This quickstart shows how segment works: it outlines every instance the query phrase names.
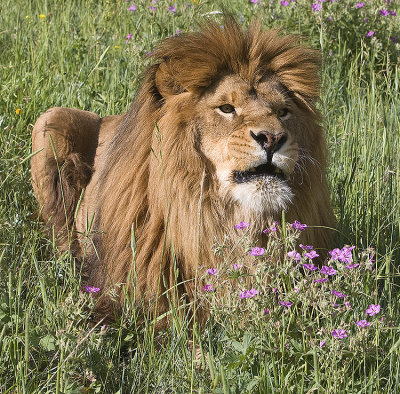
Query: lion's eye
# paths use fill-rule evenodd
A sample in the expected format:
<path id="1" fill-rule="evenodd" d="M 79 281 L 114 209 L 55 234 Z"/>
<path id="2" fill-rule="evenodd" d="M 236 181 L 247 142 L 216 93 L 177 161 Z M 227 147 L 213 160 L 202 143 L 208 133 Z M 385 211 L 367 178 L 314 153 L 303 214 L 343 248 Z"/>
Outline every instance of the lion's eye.
<path id="1" fill-rule="evenodd" d="M 277 111 L 277 116 L 282 120 L 286 120 L 290 115 L 289 109 L 287 108 L 282 108 Z"/>
<path id="2" fill-rule="evenodd" d="M 222 105 L 218 107 L 221 111 L 222 112 L 228 114 L 233 113 L 235 112 L 235 108 L 231 105 L 229 104 L 225 104 L 223 105 Z"/>

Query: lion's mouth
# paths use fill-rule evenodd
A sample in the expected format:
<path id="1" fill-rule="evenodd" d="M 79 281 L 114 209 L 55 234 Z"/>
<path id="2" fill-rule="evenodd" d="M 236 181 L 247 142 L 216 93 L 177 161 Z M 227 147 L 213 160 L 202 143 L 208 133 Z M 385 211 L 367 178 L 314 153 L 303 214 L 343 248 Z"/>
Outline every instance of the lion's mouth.
<path id="1" fill-rule="evenodd" d="M 249 169 L 245 171 L 236 171 L 238 170 L 233 171 L 233 180 L 237 183 L 246 183 L 260 178 L 275 177 L 281 180 L 286 180 L 285 176 L 282 170 L 275 166 L 271 163 L 266 163 Z"/>

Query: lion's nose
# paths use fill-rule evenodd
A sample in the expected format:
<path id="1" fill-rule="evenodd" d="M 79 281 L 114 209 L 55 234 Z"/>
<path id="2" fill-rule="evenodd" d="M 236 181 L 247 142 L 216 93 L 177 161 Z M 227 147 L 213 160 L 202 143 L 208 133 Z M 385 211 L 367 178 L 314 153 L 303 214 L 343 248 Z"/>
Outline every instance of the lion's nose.
<path id="1" fill-rule="evenodd" d="M 260 131 L 256 134 L 250 131 L 252 137 L 267 153 L 269 161 L 274 153 L 280 149 L 287 140 L 287 135 L 285 132 L 279 133 L 275 133 L 267 131 Z"/>

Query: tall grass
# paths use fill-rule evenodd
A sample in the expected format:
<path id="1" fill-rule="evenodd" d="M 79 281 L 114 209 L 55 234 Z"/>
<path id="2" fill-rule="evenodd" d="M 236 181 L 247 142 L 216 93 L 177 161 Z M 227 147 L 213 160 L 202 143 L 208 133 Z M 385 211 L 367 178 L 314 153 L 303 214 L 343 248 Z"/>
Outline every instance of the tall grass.
<path id="1" fill-rule="evenodd" d="M 295 321 L 308 318 L 310 327 L 331 327 L 334 317 L 310 315 L 304 305 L 273 317 L 275 326 L 260 318 L 257 324 L 239 327 L 235 316 L 213 314 L 203 331 L 187 330 L 187 321 L 177 313 L 170 331 L 155 333 L 152 324 L 136 325 L 134 308 L 127 302 L 120 321 L 108 326 L 101 322 L 97 325 L 90 321 L 91 295 L 79 293 L 79 276 L 69 253 L 60 255 L 33 214 L 36 208 L 30 184 L 29 163 L 31 126 L 43 111 L 52 106 L 78 107 L 105 115 L 124 112 L 133 100 L 146 57 L 159 39 L 194 28 L 200 15 L 222 9 L 222 4 L 204 1 L 176 1 L 176 14 L 167 10 L 170 3 L 160 0 L 155 12 L 149 10 L 150 0 L 136 1 L 137 11 L 128 11 L 130 3 L 123 1 L 42 0 L 18 1 L 3 0 L 0 4 L 0 363 L 0 392 L 105 392 L 109 393 L 142 392 L 305 392 L 312 390 L 331 392 L 399 392 L 400 368 L 398 265 L 400 257 L 400 148 L 399 47 L 389 37 L 399 37 L 399 17 L 379 15 L 381 9 L 400 11 L 398 3 L 371 0 L 358 10 L 351 0 L 324 3 L 321 12 L 313 12 L 309 1 L 299 0 L 283 7 L 280 1 L 228 1 L 224 5 L 246 23 L 254 16 L 260 17 L 265 25 L 304 35 L 309 44 L 321 50 L 324 59 L 322 75 L 323 85 L 321 106 L 330 154 L 329 178 L 338 225 L 338 246 L 357 245 L 359 251 L 371 246 L 376 249 L 374 276 L 361 276 L 357 296 L 352 299 L 352 308 L 343 319 L 349 322 L 364 315 L 366 303 L 380 304 L 385 321 L 368 331 L 368 352 L 352 346 L 356 330 L 351 328 L 349 337 L 335 342 L 331 337 L 326 348 L 309 345 L 306 334 L 297 336 L 291 331 Z M 368 30 L 376 30 L 373 37 L 365 37 Z M 291 338 L 289 349 L 285 348 L 286 338 Z"/>

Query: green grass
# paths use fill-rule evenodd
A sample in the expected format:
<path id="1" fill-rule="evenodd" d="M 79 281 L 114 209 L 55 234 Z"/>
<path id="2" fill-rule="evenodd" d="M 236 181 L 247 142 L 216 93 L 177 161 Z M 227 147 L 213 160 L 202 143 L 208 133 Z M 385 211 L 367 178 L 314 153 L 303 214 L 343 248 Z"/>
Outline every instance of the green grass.
<path id="1" fill-rule="evenodd" d="M 59 255 L 44 231 L 42 224 L 31 218 L 36 208 L 30 184 L 29 161 L 32 125 L 41 113 L 53 106 L 77 107 L 106 115 L 124 112 L 133 100 L 141 71 L 146 64 L 146 54 L 162 38 L 194 28 L 199 15 L 222 8 L 211 1 L 192 2 L 188 9 L 183 1 L 176 2 L 177 14 L 167 12 L 168 3 L 160 0 L 157 12 L 149 12 L 150 1 L 138 1 L 136 13 L 128 12 L 129 4 L 124 1 L 43 0 L 17 1 L 1 0 L 0 8 L 0 393 L 17 392 L 37 393 L 107 392 L 216 392 L 307 392 L 313 389 L 332 393 L 347 392 L 399 392 L 400 382 L 400 309 L 398 283 L 400 254 L 400 142 L 399 49 L 388 36 L 400 38 L 399 16 L 380 17 L 378 10 L 385 8 L 400 12 L 399 5 L 374 0 L 358 11 L 350 0 L 324 4 L 323 13 L 313 13 L 307 0 L 284 8 L 279 2 L 229 1 L 225 5 L 247 23 L 253 16 L 261 17 L 265 26 L 280 26 L 286 32 L 303 34 L 310 45 L 321 49 L 324 58 L 322 76 L 323 92 L 321 104 L 330 155 L 329 177 L 333 203 L 338 222 L 338 247 L 356 244 L 360 251 L 372 245 L 377 251 L 374 271 L 361 276 L 353 292 L 352 309 L 342 318 L 318 315 L 299 305 L 288 313 L 274 315 L 272 322 L 260 319 L 244 328 L 236 324 L 238 317 L 215 313 L 202 332 L 187 330 L 185 320 L 176 318 L 170 331 L 156 334 L 149 322 L 137 328 L 134 309 L 127 303 L 120 321 L 107 327 L 91 323 L 89 313 L 92 302 L 90 295 L 79 293 L 79 276 L 69 254 Z M 342 320 L 354 335 L 342 340 L 332 340 L 323 348 L 311 343 L 312 333 L 292 331 L 296 321 L 307 322 L 309 327 L 324 330 Z M 372 303 L 380 303 L 382 310 L 366 337 L 360 338 L 349 322 L 365 317 L 365 308 Z M 373 39 L 365 37 L 365 32 L 376 29 Z M 196 346 L 201 356 L 196 361 L 192 354 Z M 290 350 L 285 351 L 285 343 L 290 340 Z M 133 33 L 132 39 L 126 42 L 127 33 Z M 351 285 L 343 278 L 343 286 Z"/>

